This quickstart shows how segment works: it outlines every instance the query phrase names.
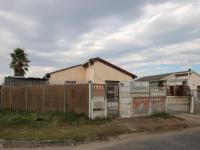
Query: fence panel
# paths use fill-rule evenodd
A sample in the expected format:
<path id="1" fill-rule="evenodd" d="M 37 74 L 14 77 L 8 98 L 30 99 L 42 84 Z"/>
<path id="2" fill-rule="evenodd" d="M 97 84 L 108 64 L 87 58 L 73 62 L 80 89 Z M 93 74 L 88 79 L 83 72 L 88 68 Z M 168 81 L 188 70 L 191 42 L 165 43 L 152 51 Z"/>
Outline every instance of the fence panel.
<path id="1" fill-rule="evenodd" d="M 27 103 L 27 111 L 32 112 L 42 112 L 46 111 L 44 109 L 44 86 L 36 85 L 34 86 L 27 86 L 27 96 L 28 94 L 27 98 L 28 96 Z"/>
<path id="2" fill-rule="evenodd" d="M 1 103 L 2 108 L 7 108 L 5 109 L 10 108 L 11 110 L 11 87 L 6 86 L 2 86 L 2 94 L 1 92 L 2 96 Z"/>
<path id="3" fill-rule="evenodd" d="M 150 115 L 150 99 L 148 98 L 134 98 L 133 101 L 133 116 L 137 117 L 138 116 L 146 116 Z"/>
<path id="4" fill-rule="evenodd" d="M 123 86 L 125 87 L 123 88 L 122 89 L 120 85 L 120 116 L 123 117 L 123 115 L 128 116 L 146 116 L 159 112 L 166 112 L 166 111 L 170 113 L 189 113 L 190 111 L 190 96 L 167 96 L 167 88 L 165 87 L 150 87 L 148 82 L 144 82 L 132 81 L 134 82 L 130 82 L 130 87 Z M 132 109 L 130 109 L 129 105 L 129 98 L 131 97 L 132 101 L 131 106 Z M 127 93 L 128 90 L 129 92 L 129 87 L 130 89 L 131 96 L 129 97 Z M 129 114 L 129 110 L 131 110 L 132 114 L 130 115 L 126 115 Z M 121 82 L 121 85 L 126 85 L 124 83 L 124 82 Z"/>
<path id="5" fill-rule="evenodd" d="M 133 115 L 134 117 L 141 116 L 146 116 L 150 114 L 150 95 L 149 82 L 139 82 L 135 81 L 137 82 L 131 82 L 131 91 L 133 99 L 133 106 L 132 104 L 133 110 Z"/>
<path id="6" fill-rule="evenodd" d="M 167 91 L 165 87 L 151 87 L 150 90 L 150 96 L 153 97 L 166 97 L 167 93 L 166 91 Z"/>
<path id="7" fill-rule="evenodd" d="M 77 113 L 84 113 L 88 116 L 88 108 L 89 110 L 88 103 L 89 96 L 88 91 L 88 84 L 82 84 L 80 85 L 77 84 L 73 85 L 45 85 L 23 86 L 25 85 L 19 86 L 2 86 L 2 102 L 1 107 L 5 108 L 25 110 L 31 112 L 39 112 L 58 111 L 62 112 L 73 111 Z"/>
<path id="8" fill-rule="evenodd" d="M 137 97 L 135 98 L 142 97 L 149 97 L 149 93 L 150 95 L 149 90 L 149 82 L 143 82 L 133 81 L 135 82 L 131 82 L 131 89 L 132 97 Z"/>
<path id="9" fill-rule="evenodd" d="M 191 99 L 194 101 L 194 105 L 193 103 L 194 107 L 194 113 L 200 113 L 200 90 L 199 86 L 197 90 L 195 90 L 191 91 Z"/>
<path id="10" fill-rule="evenodd" d="M 52 85 L 50 86 L 45 86 L 45 100 L 44 104 L 45 106 L 45 110 L 46 112 L 51 111 L 63 111 L 64 109 L 64 85 Z"/>
<path id="11" fill-rule="evenodd" d="M 131 93 L 132 93 L 133 101 L 133 107 L 132 105 L 133 111 L 133 116 L 146 116 L 150 115 L 154 113 L 160 112 L 164 112 L 166 111 L 165 106 L 166 108 L 166 88 L 164 87 L 150 87 L 150 86 L 149 82 L 132 82 Z"/>
<path id="12" fill-rule="evenodd" d="M 185 97 L 181 96 L 168 96 L 167 99 L 167 112 L 172 113 L 189 113 L 190 111 L 190 97 L 186 96 Z"/>
<path id="13" fill-rule="evenodd" d="M 149 100 L 151 100 L 151 114 L 157 113 L 160 112 L 165 112 L 166 110 L 166 97 L 153 97 Z"/>
<path id="14" fill-rule="evenodd" d="M 89 104 L 88 99 L 89 101 L 89 89 L 88 84 L 76 84 L 72 85 L 66 85 L 66 111 L 73 111 L 79 113 L 83 113 L 88 115 Z"/>
<path id="15" fill-rule="evenodd" d="M 11 94 L 12 104 L 12 109 L 21 110 L 26 110 L 26 87 L 24 86 L 12 86 Z"/>

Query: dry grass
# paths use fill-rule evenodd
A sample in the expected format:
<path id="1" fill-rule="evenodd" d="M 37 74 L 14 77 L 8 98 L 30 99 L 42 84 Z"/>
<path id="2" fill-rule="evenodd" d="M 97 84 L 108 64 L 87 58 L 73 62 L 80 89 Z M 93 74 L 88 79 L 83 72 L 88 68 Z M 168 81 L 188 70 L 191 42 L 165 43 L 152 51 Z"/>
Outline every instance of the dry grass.
<path id="1" fill-rule="evenodd" d="M 128 131 L 130 130 L 126 128 L 121 126 L 110 124 L 112 123 L 106 123 L 108 124 L 100 125 L 92 125 L 72 126 L 53 126 L 38 128 L 32 128 L 28 127 L 20 128 L 6 128 L 0 129 L 0 136 L 2 139 L 11 140 L 83 140 L 89 138 L 93 138 L 97 137 L 104 138 L 110 136 L 115 136 L 121 134 L 130 132 Z"/>
<path id="2" fill-rule="evenodd" d="M 175 130 L 190 127 L 194 125 L 182 119 L 177 118 L 170 116 L 166 114 L 158 114 L 151 117 L 134 118 L 113 120 L 113 121 L 105 119 L 98 119 L 93 121 L 89 119 L 85 116 L 81 114 L 69 113 L 64 116 L 63 113 L 51 113 L 39 114 L 16 111 L 11 112 L 11 111 L 0 110 L 0 139 L 11 140 L 82 140 L 90 138 L 105 138 L 111 136 L 116 136 L 122 134 L 138 132 L 153 132 L 162 131 Z"/>
<path id="3" fill-rule="evenodd" d="M 0 110 L 0 139 L 11 140 L 83 140 L 87 138 L 97 138 L 95 137 L 104 138 L 110 136 L 115 136 L 121 134 L 130 132 L 130 130 L 123 126 L 116 124 L 112 123 L 112 121 L 107 119 L 101 119 L 91 120 L 82 114 L 69 113 L 64 116 L 63 113 L 49 113 L 41 114 L 29 113 L 18 111 L 12 111 Z"/>

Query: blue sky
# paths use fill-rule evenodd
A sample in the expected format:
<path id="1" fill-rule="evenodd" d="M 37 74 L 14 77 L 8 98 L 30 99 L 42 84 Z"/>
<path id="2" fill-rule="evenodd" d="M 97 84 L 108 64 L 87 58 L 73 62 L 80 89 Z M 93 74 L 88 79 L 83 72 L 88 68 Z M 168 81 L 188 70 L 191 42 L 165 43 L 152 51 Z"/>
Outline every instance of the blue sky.
<path id="1" fill-rule="evenodd" d="M 20 47 L 26 50 L 31 60 L 28 76 L 42 77 L 46 73 L 65 67 L 78 64 L 94 57 L 101 57 L 139 76 L 185 70 L 191 68 L 200 73 L 200 1 L 198 0 L 110 0 L 41 0 L 0 0 L 0 82 L 4 76 L 13 75 L 13 71 L 9 67 L 10 59 L 9 55 L 15 47 Z"/>

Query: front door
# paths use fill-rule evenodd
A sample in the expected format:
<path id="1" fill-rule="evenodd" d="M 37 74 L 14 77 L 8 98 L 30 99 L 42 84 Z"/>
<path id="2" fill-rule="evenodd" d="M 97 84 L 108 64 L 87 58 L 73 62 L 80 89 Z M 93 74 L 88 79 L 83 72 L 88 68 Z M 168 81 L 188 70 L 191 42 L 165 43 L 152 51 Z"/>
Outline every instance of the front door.
<path id="1" fill-rule="evenodd" d="M 107 106 L 107 114 L 109 118 L 114 118 L 119 117 L 119 82 L 117 81 L 106 81 L 106 90 Z"/>

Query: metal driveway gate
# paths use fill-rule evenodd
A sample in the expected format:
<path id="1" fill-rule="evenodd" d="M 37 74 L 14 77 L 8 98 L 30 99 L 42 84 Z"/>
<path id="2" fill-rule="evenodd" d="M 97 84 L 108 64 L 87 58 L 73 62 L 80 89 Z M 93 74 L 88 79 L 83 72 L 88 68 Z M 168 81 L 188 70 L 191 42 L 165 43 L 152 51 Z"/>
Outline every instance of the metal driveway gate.
<path id="1" fill-rule="evenodd" d="M 188 96 L 167 96 L 166 105 L 168 114 L 169 113 L 189 113 L 190 111 L 190 97 Z"/>
<path id="2" fill-rule="evenodd" d="M 110 118 L 114 118 L 119 117 L 119 82 L 117 81 L 106 81 L 106 91 L 107 107 L 107 116 Z"/>

